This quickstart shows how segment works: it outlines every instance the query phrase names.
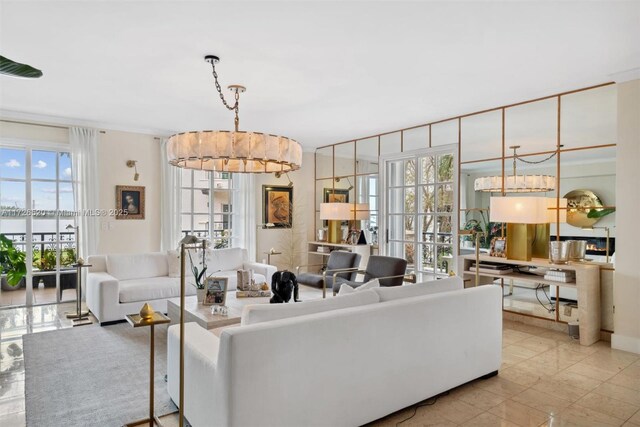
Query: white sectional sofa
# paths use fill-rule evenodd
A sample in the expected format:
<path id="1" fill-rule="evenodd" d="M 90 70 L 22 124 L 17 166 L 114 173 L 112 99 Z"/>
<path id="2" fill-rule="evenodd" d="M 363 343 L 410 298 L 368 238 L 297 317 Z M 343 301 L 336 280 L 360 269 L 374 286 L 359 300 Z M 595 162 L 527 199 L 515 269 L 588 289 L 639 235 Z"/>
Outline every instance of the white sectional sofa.
<path id="1" fill-rule="evenodd" d="M 126 314 L 137 313 L 145 302 L 149 302 L 156 311 L 167 312 L 167 299 L 178 297 L 180 293 L 180 259 L 176 251 L 154 253 L 97 255 L 88 257 L 89 269 L 86 281 L 86 301 L 89 309 L 101 324 L 123 320 Z M 247 250 L 238 248 L 207 250 L 207 274 L 219 277 L 227 277 L 230 291 L 236 290 L 237 280 L 237 269 L 254 270 L 254 277 L 257 282 L 265 281 L 270 284 L 272 275 L 277 270 L 274 266 L 248 261 Z M 197 290 L 192 286 L 187 284 L 186 295 L 195 295 Z M 190 272 L 190 264 L 187 259 L 188 284 L 192 282 L 192 276 Z"/>
<path id="2" fill-rule="evenodd" d="M 218 337 L 194 323 L 185 324 L 185 416 L 193 427 L 222 426 L 353 426 L 362 425 L 477 378 L 496 374 L 501 363 L 502 325 L 502 288 L 491 285 L 464 289 L 459 277 L 435 282 L 391 288 L 369 289 L 327 299 L 293 304 L 245 306 L 241 326 L 224 329 Z M 179 330 L 178 325 L 168 328 L 168 391 L 175 403 L 179 401 Z"/>

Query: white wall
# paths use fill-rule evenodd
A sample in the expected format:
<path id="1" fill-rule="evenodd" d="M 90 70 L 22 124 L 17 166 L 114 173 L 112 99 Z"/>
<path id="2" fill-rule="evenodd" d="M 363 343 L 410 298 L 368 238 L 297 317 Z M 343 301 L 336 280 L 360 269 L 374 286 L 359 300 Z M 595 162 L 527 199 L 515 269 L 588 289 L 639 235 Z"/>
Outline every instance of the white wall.
<path id="1" fill-rule="evenodd" d="M 115 185 L 140 185 L 146 187 L 146 205 L 145 220 L 115 220 L 115 218 L 103 218 L 98 249 L 99 253 L 132 253 L 146 251 L 157 251 L 160 247 L 160 213 L 159 194 L 160 188 L 159 141 L 150 135 L 108 130 L 100 134 L 99 157 L 99 170 L 100 192 L 99 209 L 112 209 L 116 208 L 115 193 Z M 28 141 L 50 142 L 64 144 L 68 144 L 68 130 L 55 127 L 0 122 L 0 138 Z M 133 169 L 128 168 L 125 164 L 127 160 L 138 160 L 138 171 L 141 177 L 138 182 L 133 181 Z"/>
<path id="2" fill-rule="evenodd" d="M 101 209 L 112 209 L 116 207 L 115 194 L 116 185 L 133 185 L 145 187 L 145 220 L 117 220 L 113 217 L 101 218 L 100 239 L 98 249 L 99 253 L 132 253 L 154 251 L 160 251 L 160 166 L 159 162 L 160 150 L 160 141 L 149 135 L 117 131 L 108 131 L 101 135 L 99 149 L 100 187 L 99 201 Z M 140 175 L 139 181 L 133 181 L 134 170 L 126 166 L 126 160 L 138 160 L 137 168 Z"/>
<path id="3" fill-rule="evenodd" d="M 615 332 L 612 336 L 612 347 L 640 354 L 640 275 L 638 247 L 640 243 L 640 228 L 638 224 L 640 212 L 640 125 L 640 79 L 618 84 L 618 131 L 616 187 L 617 197 L 616 223 L 618 230 L 618 236 L 616 240 L 616 262 L 614 296 L 614 328 Z"/>
<path id="4" fill-rule="evenodd" d="M 294 268 L 298 265 L 307 264 L 307 242 L 314 237 L 314 153 L 304 152 L 301 169 L 288 174 L 294 184 L 293 189 L 293 231 L 289 229 L 262 229 L 263 219 L 263 185 L 271 185 L 286 186 L 289 182 L 284 174 L 278 179 L 272 174 L 256 174 L 256 192 L 255 197 L 257 233 L 256 238 L 256 260 L 260 262 L 267 257 L 266 253 L 272 248 L 284 254 L 272 256 L 271 262 L 280 270 Z"/>

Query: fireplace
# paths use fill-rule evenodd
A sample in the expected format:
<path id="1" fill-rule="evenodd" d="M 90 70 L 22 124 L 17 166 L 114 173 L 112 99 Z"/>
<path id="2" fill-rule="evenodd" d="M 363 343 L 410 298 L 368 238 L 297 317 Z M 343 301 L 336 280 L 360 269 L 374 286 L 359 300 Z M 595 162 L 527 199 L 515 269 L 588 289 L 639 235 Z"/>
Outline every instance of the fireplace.
<path id="1" fill-rule="evenodd" d="M 573 236 L 560 236 L 560 241 L 572 240 L 576 240 L 587 241 L 586 246 L 586 255 L 593 255 L 606 256 L 606 237 L 595 237 Z M 612 256 L 615 251 L 615 238 L 611 237 L 609 240 L 609 256 Z M 553 237 L 552 235 L 551 240 L 556 240 L 554 235 Z"/>

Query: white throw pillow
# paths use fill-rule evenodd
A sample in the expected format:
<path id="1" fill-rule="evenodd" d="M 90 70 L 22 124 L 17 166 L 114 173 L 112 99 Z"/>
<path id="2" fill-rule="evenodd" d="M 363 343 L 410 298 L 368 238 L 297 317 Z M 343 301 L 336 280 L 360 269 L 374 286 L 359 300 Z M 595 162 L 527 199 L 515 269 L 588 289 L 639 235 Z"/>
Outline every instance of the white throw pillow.
<path id="1" fill-rule="evenodd" d="M 169 277 L 180 277 L 180 272 L 181 268 L 180 263 L 180 253 L 176 250 L 167 250 L 168 265 Z"/>
<path id="2" fill-rule="evenodd" d="M 374 288 L 379 288 L 380 286 L 379 280 L 377 278 L 371 280 L 356 288 L 354 288 L 347 284 L 342 284 L 337 295 L 338 296 L 349 294 L 356 292 Z"/>

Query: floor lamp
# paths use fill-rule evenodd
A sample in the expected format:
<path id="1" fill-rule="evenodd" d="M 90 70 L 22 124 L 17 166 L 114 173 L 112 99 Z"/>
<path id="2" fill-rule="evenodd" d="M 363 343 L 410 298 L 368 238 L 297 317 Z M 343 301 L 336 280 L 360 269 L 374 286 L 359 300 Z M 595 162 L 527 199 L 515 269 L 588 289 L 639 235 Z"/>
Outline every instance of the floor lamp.
<path id="1" fill-rule="evenodd" d="M 199 249 L 206 250 L 207 246 L 207 241 L 198 238 L 192 235 L 186 235 L 180 242 L 180 312 L 179 331 L 180 335 L 179 340 L 180 347 L 179 358 L 179 426 L 184 427 L 184 322 L 184 313 L 186 286 L 186 269 L 185 260 L 188 249 Z"/>

